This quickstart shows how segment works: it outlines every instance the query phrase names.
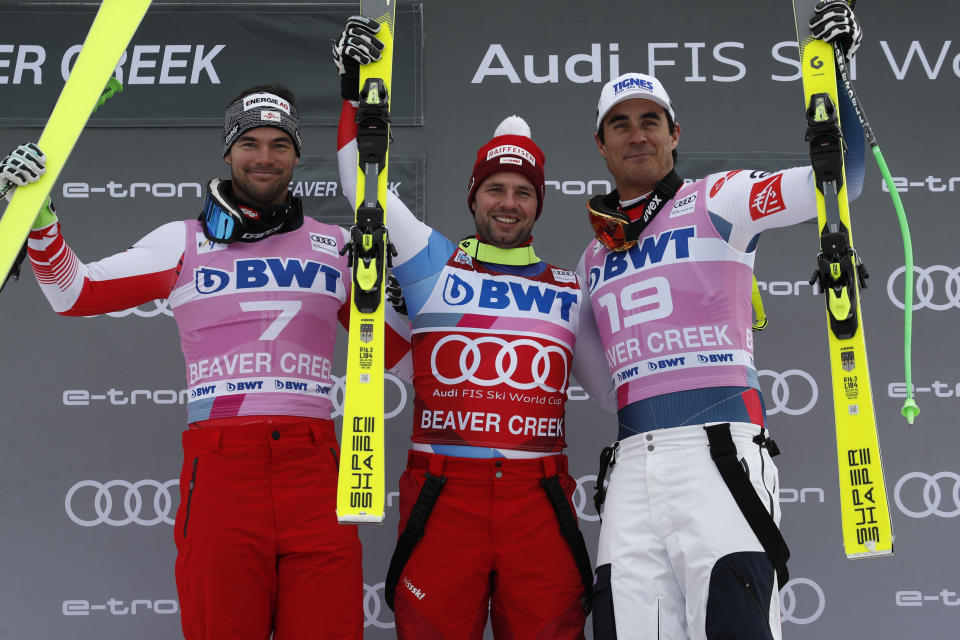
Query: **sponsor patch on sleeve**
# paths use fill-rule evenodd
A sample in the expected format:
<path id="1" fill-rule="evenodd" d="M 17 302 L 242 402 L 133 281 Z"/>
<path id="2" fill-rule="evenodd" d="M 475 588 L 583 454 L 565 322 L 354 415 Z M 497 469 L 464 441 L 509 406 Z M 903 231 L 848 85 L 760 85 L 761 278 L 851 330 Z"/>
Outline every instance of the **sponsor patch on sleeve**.
<path id="1" fill-rule="evenodd" d="M 564 283 L 572 283 L 576 282 L 576 276 L 574 272 L 567 270 L 562 269 L 552 268 L 553 277 L 557 282 Z"/>
<path id="2" fill-rule="evenodd" d="M 755 220 L 777 213 L 786 209 L 782 195 L 782 173 L 776 173 L 768 178 L 752 184 L 749 207 L 751 218 Z"/>

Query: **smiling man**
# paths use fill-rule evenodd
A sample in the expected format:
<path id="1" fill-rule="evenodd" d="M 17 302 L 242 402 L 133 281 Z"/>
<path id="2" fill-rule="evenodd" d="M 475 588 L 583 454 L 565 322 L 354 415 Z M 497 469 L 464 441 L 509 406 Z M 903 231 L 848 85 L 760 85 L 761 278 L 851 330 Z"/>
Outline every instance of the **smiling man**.
<path id="1" fill-rule="evenodd" d="M 338 320 L 347 327 L 351 281 L 347 258 L 337 250 L 349 239 L 346 230 L 304 216 L 299 199 L 290 196 L 288 186 L 301 152 L 300 124 L 292 93 L 280 86 L 254 86 L 238 95 L 226 106 L 221 153 L 232 179 L 211 179 L 200 219 L 170 222 L 157 228 L 124 252 L 85 265 L 67 244 L 49 201 L 34 223 L 28 242 L 29 257 L 40 286 L 54 310 L 66 316 L 87 316 L 130 308 L 155 299 L 168 299 L 178 326 L 188 379 L 188 428 L 183 434 L 184 461 L 180 479 L 180 503 L 173 532 L 178 552 L 175 571 L 184 636 L 187 640 L 356 639 L 363 638 L 361 546 L 355 526 L 339 525 L 335 514 L 338 450 L 332 415 L 332 365 Z M 36 181 L 45 170 L 45 158 L 37 146 L 28 143 L 0 162 L 0 182 L 21 185 Z M 408 349 L 408 327 L 389 305 L 388 359 L 393 365 Z"/>
<path id="2" fill-rule="evenodd" d="M 386 577 L 386 599 L 395 612 L 398 637 L 404 640 L 480 640 L 489 615 L 496 638 L 570 640 L 583 638 L 592 580 L 589 558 L 569 500 L 576 485 L 567 470 L 564 409 L 570 369 L 592 397 L 603 399 L 612 389 L 590 308 L 582 304 L 581 286 L 573 272 L 541 261 L 534 250 L 531 231 L 543 211 L 545 157 L 522 118 L 509 116 L 477 153 L 466 190 L 476 234 L 456 244 L 414 217 L 399 198 L 388 194 L 387 223 L 397 250 L 393 272 L 402 287 L 412 325 L 415 401 L 414 421 L 406 471 L 400 479 L 400 536 Z M 352 17 L 334 51 L 345 100 L 340 120 L 338 152 L 343 193 L 354 198 L 357 160 L 356 134 L 359 64 L 377 57 L 376 22 Z"/>
<path id="3" fill-rule="evenodd" d="M 610 469 L 599 544 L 594 595 L 594 637 L 598 640 L 631 638 L 772 640 L 781 638 L 778 589 L 786 584 L 789 552 L 779 532 L 778 476 L 771 457 L 779 453 L 765 429 L 765 413 L 753 358 L 751 300 L 753 263 L 759 235 L 767 229 L 793 225 L 816 215 L 814 176 L 809 165 L 775 172 L 743 170 L 718 173 L 685 184 L 674 168 L 681 131 L 672 102 L 658 78 L 627 72 L 604 85 L 597 106 L 594 139 L 616 183 L 616 191 L 590 200 L 589 213 L 596 237 L 587 245 L 577 275 L 591 286 L 585 294 L 594 314 L 617 391 L 619 433 L 617 442 L 603 451 L 599 484 Z M 839 40 L 852 57 L 861 33 L 848 6 L 836 0 L 819 4 L 811 23 L 815 35 L 827 41 Z"/>

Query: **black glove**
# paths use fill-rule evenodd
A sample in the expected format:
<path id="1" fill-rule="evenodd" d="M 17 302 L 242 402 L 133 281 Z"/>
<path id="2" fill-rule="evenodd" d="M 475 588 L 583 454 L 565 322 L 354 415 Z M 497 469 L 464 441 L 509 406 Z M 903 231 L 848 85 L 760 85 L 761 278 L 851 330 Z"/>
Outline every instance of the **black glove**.
<path id="1" fill-rule="evenodd" d="M 341 95 L 344 100 L 359 101 L 359 68 L 361 64 L 367 64 L 379 60 L 384 46 L 375 34 L 380 30 L 380 24 L 374 20 L 361 16 L 352 16 L 347 21 L 343 32 L 332 48 L 334 62 L 337 67 L 341 83 Z"/>
<path id="2" fill-rule="evenodd" d="M 862 30 L 854 15 L 852 8 L 843 0 L 824 0 L 815 6 L 814 15 L 809 22 L 811 33 L 814 37 L 829 43 L 838 43 L 848 62 L 852 60 L 855 53 L 859 47 L 862 39 Z"/>
<path id="3" fill-rule="evenodd" d="M 408 316 L 408 312 L 402 290 L 396 277 L 392 273 L 389 274 L 387 283 L 385 289 L 385 295 L 386 299 L 391 305 L 397 313 L 403 316 Z"/>

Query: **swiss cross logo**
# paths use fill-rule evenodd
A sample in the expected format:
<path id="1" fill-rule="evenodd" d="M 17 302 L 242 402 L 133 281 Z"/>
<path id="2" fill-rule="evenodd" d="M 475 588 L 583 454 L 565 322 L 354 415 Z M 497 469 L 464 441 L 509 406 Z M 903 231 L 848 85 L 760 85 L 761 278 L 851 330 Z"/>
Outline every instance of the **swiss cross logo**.
<path id="1" fill-rule="evenodd" d="M 750 214 L 753 221 L 761 218 L 781 211 L 786 208 L 783 199 L 781 186 L 782 174 L 778 173 L 770 177 L 754 184 L 751 189 L 750 200 Z"/>
<path id="2" fill-rule="evenodd" d="M 717 194 L 726 182 L 728 180 L 735 175 L 741 171 L 739 170 L 735 170 L 729 172 L 718 180 L 712 187 L 709 194 L 711 198 L 716 196 Z"/>

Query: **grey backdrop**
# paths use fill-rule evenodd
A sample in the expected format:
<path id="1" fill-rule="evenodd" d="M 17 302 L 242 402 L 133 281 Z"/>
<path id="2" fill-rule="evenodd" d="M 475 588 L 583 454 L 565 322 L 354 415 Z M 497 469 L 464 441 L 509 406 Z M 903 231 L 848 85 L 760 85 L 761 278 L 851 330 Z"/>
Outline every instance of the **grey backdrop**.
<path id="1" fill-rule="evenodd" d="M 912 221 L 918 276 L 914 377 L 922 413 L 912 429 L 899 416 L 904 380 L 901 354 L 903 261 L 894 214 L 877 169 L 868 161 L 864 194 L 853 206 L 856 244 L 873 275 L 862 300 L 895 540 L 895 557 L 851 562 L 843 557 L 823 305 L 806 284 L 817 248 L 815 224 L 769 232 L 761 241 L 756 265 L 771 323 L 755 342 L 770 427 L 781 447 L 783 529 L 793 551 L 790 582 L 782 593 L 785 638 L 956 638 L 960 612 L 960 565 L 955 547 L 960 506 L 960 439 L 956 416 L 960 394 L 956 331 L 960 293 L 956 208 L 960 169 L 953 157 L 960 62 L 960 9 L 942 2 L 860 1 L 857 11 L 867 35 L 856 64 L 856 84 L 883 146 Z M 503 117 L 515 112 L 527 118 L 547 158 L 548 191 L 544 213 L 535 230 L 538 252 L 548 260 L 573 267 L 590 235 L 583 211 L 587 195 L 605 190 L 609 177 L 592 141 L 596 100 L 602 83 L 621 70 L 655 71 L 671 92 L 682 128 L 679 172 L 690 178 L 729 168 L 773 169 L 805 162 L 802 92 L 797 73 L 795 35 L 789 0 L 770 2 L 684 0 L 668 3 L 487 0 L 481 3 L 428 0 L 400 3 L 398 49 L 396 99 L 407 111 L 392 148 L 398 193 L 429 223 L 453 239 L 472 231 L 464 194 L 475 152 Z M 110 316 L 80 319 L 54 315 L 29 274 L 0 295 L 0 537 L 0 638 L 179 638 L 171 524 L 179 498 L 174 481 L 180 466 L 179 434 L 185 423 L 183 363 L 174 323 L 162 301 Z M 315 122 L 334 122 L 338 103 L 328 45 L 356 5 L 306 3 L 276 13 L 282 3 L 221 3 L 203 12 L 155 4 L 131 46 L 227 46 L 216 60 L 219 83 L 202 73 L 195 83 L 130 85 L 84 133 L 54 192 L 67 239 L 86 262 L 117 252 L 165 221 L 193 217 L 201 204 L 195 185 L 227 172 L 220 160 L 216 122 L 225 102 L 247 85 L 281 79 L 309 99 Z M 36 137 L 62 82 L 59 70 L 65 47 L 83 40 L 95 3 L 75 2 L 70 20 L 59 9 L 5 2 L 0 42 L 0 151 Z M 570 465 L 581 486 L 574 498 L 593 554 L 600 525 L 590 501 L 599 448 L 615 437 L 614 419 L 599 412 L 574 386 L 568 408 Z M 295 177 L 312 215 L 345 221 L 351 217 L 336 183 L 334 126 L 309 126 L 305 132 L 305 162 Z M 383 602 L 381 588 L 397 525 L 396 501 L 391 499 L 384 525 L 363 527 L 368 639 L 393 638 L 391 614 Z M 388 384 L 388 487 L 395 488 L 407 446 L 412 412 L 409 387 Z M 40 87 L 29 73 L 14 76 L 20 51 L 28 63 L 39 45 L 48 54 Z M 163 55 L 144 48 L 141 59 L 160 64 Z"/>

